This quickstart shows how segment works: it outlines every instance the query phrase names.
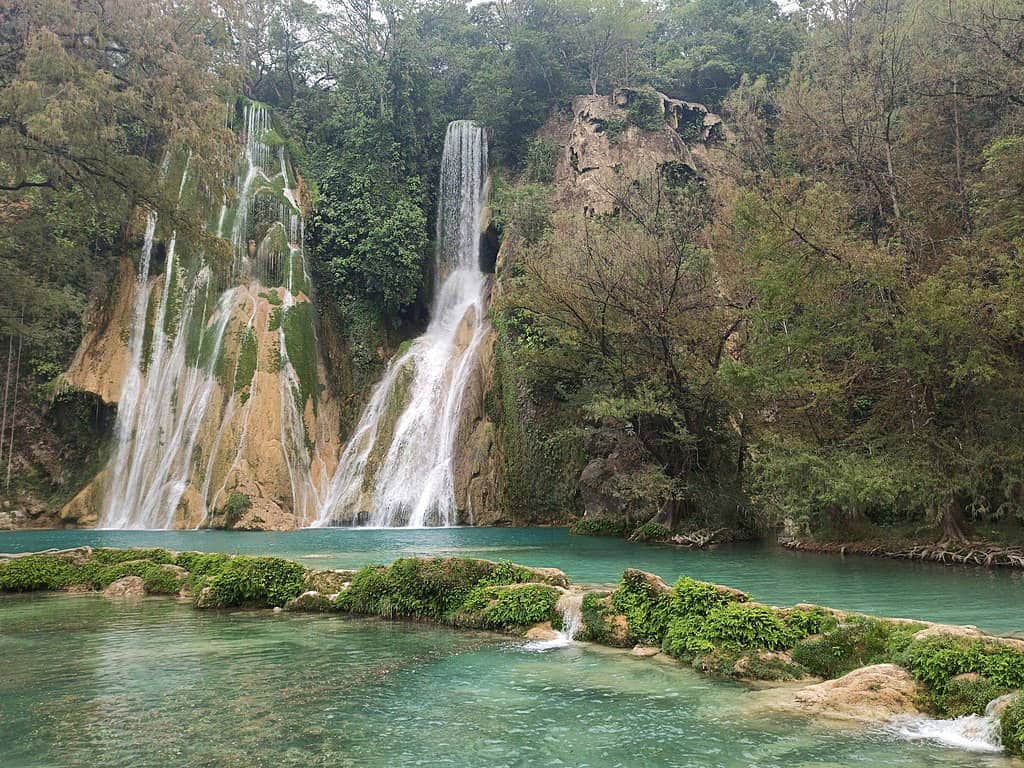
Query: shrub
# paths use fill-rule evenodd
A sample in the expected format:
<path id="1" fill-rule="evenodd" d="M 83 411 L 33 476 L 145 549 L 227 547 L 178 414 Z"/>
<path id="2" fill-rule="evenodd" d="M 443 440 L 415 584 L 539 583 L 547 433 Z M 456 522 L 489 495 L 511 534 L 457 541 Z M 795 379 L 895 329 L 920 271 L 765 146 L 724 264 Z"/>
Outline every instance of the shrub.
<path id="1" fill-rule="evenodd" d="M 910 641 L 912 634 L 920 629 L 919 625 L 902 626 L 889 622 L 863 617 L 857 617 L 838 625 L 818 636 L 805 639 L 796 644 L 792 652 L 793 659 L 813 674 L 828 679 L 839 677 L 861 666 L 893 661 Z"/>
<path id="2" fill-rule="evenodd" d="M 501 588 L 487 588 L 489 604 L 483 611 L 484 626 L 503 627 L 524 626 L 552 620 L 555 613 L 554 609 L 559 597 L 559 592 L 553 587 L 536 584 L 527 584 L 520 586 L 512 586 Z"/>
<path id="3" fill-rule="evenodd" d="M 785 613 L 785 619 L 796 639 L 802 639 L 812 635 L 816 635 L 833 629 L 838 626 L 838 622 L 831 612 L 821 607 L 815 607 L 811 609 L 794 608 Z"/>
<path id="4" fill-rule="evenodd" d="M 1002 744 L 1007 753 L 1011 755 L 1024 756 L 1024 695 L 1017 695 L 1003 711 L 1000 717 L 1000 732 Z"/>
<path id="5" fill-rule="evenodd" d="M 791 632 L 776 612 L 769 607 L 751 603 L 737 603 L 733 602 L 718 607 L 711 611 L 700 630 L 699 635 L 702 640 L 714 646 L 738 651 L 752 649 L 778 650 L 788 647 L 791 643 Z"/>
<path id="6" fill-rule="evenodd" d="M 219 514 L 223 516 L 223 524 L 225 528 L 231 528 L 239 522 L 244 515 L 251 507 L 251 500 L 248 494 L 235 491 L 231 493 L 223 507 L 219 510 Z"/>
<path id="7" fill-rule="evenodd" d="M 238 556 L 229 560 L 220 571 L 210 578 L 208 584 L 210 588 L 209 605 L 219 607 L 250 605 L 260 607 L 283 606 L 286 602 L 302 593 L 305 573 L 303 566 L 280 558 Z"/>
<path id="8" fill-rule="evenodd" d="M 749 602 L 749 596 L 743 593 L 724 589 L 714 584 L 695 580 L 689 577 L 681 577 L 672 588 L 671 602 L 673 614 L 681 615 L 707 616 L 714 609 L 732 602 Z"/>
<path id="9" fill-rule="evenodd" d="M 665 127 L 665 115 L 661 96 L 650 87 L 635 90 L 631 95 L 627 113 L 629 122 L 645 130 L 655 131 Z"/>
<path id="10" fill-rule="evenodd" d="M 628 629 L 628 622 L 624 624 L 620 623 L 619 615 L 612 606 L 611 594 L 590 592 L 585 595 L 581 605 L 582 631 L 577 635 L 578 639 L 585 640 L 613 647 L 628 647 L 634 645 L 635 641 Z"/>
<path id="11" fill-rule="evenodd" d="M 944 717 L 953 718 L 971 714 L 983 714 L 990 701 L 1009 692 L 1008 689 L 1000 686 L 981 676 L 966 678 L 956 678 L 947 682 L 944 695 L 932 697 L 935 711 Z"/>
<path id="12" fill-rule="evenodd" d="M 190 572 L 193 578 L 213 576 L 223 570 L 232 559 L 229 555 L 222 553 L 185 552 L 180 554 L 174 559 L 173 564 L 177 565 Z"/>
<path id="13" fill-rule="evenodd" d="M 1010 690 L 1024 687 L 1024 654 L 1003 644 L 946 637 L 937 637 L 910 643 L 900 661 L 925 685 L 937 700 L 947 695 L 952 678 L 966 673 L 976 673 L 984 677 L 995 687 Z"/>
<path id="14" fill-rule="evenodd" d="M 639 640 L 651 644 L 661 644 L 667 631 L 671 616 L 671 602 L 668 594 L 657 587 L 644 572 L 629 568 L 624 573 L 620 586 L 612 595 L 612 604 L 616 611 L 625 615 L 630 633 Z"/>
<path id="15" fill-rule="evenodd" d="M 569 529 L 569 533 L 573 535 L 594 536 L 625 537 L 629 531 L 629 526 L 625 520 L 612 518 L 588 518 L 584 517 L 574 522 Z"/>
<path id="16" fill-rule="evenodd" d="M 106 548 L 93 549 L 90 558 L 90 562 L 107 565 L 136 560 L 147 560 L 154 563 L 167 564 L 175 562 L 175 558 L 168 550 L 159 548 L 114 549 Z"/>
<path id="17" fill-rule="evenodd" d="M 555 167 L 560 153 L 560 148 L 557 143 L 535 137 L 528 141 L 526 153 L 526 174 L 531 181 L 549 183 L 554 180 Z"/>

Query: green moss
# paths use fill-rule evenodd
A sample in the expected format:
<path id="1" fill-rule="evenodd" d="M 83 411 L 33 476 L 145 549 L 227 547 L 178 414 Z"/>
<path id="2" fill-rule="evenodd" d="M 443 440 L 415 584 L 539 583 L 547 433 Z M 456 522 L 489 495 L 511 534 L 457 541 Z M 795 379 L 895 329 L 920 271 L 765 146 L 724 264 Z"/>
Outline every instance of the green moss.
<path id="1" fill-rule="evenodd" d="M 93 549 L 90 560 L 94 562 L 107 565 L 136 560 L 147 560 L 155 563 L 166 564 L 172 564 L 176 561 L 174 555 L 166 549 L 158 548 L 120 549 L 106 548 Z"/>
<path id="2" fill-rule="evenodd" d="M 285 347 L 282 351 L 282 357 L 290 361 L 299 381 L 299 390 L 297 399 L 301 405 L 300 410 L 308 400 L 313 400 L 315 406 L 319 390 L 317 375 L 317 351 L 315 331 L 315 316 L 312 304 L 308 302 L 298 302 L 285 311 L 281 323 L 284 331 Z"/>
<path id="3" fill-rule="evenodd" d="M 275 307 L 271 312 L 268 319 L 268 331 L 276 331 L 280 329 L 282 322 L 284 311 L 282 307 Z"/>
<path id="4" fill-rule="evenodd" d="M 269 290 L 267 291 L 258 293 L 259 297 L 263 298 L 270 304 L 276 307 L 283 305 L 283 301 L 277 291 L 278 290 Z"/>
<path id="5" fill-rule="evenodd" d="M 1003 711 L 1000 717 L 1000 732 L 1002 745 L 1009 755 L 1024 756 L 1024 696 L 1018 694 Z"/>
<path id="6" fill-rule="evenodd" d="M 70 562 L 59 557 L 44 555 L 33 555 L 19 558 L 0 564 L 0 592 L 18 592 L 63 589 L 70 584 L 74 574 L 74 568 Z"/>
<path id="7" fill-rule="evenodd" d="M 235 370 L 235 374 L 232 391 L 238 394 L 242 403 L 246 403 L 250 395 L 252 380 L 256 371 L 258 359 L 258 345 L 253 328 L 249 325 L 243 333 L 239 345 L 239 350 Z"/>
<path id="8" fill-rule="evenodd" d="M 237 556 L 231 559 L 214 575 L 209 578 L 207 584 L 210 590 L 206 604 L 210 607 L 252 606 L 257 607 L 278 607 L 302 593 L 306 569 L 299 564 L 278 558 Z"/>

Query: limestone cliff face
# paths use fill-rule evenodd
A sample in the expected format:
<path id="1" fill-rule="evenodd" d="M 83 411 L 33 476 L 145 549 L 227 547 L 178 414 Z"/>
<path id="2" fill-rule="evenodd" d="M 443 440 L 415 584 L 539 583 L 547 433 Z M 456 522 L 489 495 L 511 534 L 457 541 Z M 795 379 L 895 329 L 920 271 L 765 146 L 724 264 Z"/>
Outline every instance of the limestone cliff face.
<path id="1" fill-rule="evenodd" d="M 554 114 L 540 131 L 540 137 L 559 146 L 553 181 L 553 237 L 558 238 L 560 223 L 570 216 L 617 216 L 617 194 L 633 182 L 658 176 L 674 183 L 693 177 L 713 177 L 715 164 L 721 159 L 716 146 L 727 138 L 722 119 L 700 104 L 676 100 L 651 91 L 623 88 L 608 96 L 579 96 L 572 101 L 571 113 Z M 524 397 L 515 380 L 495 381 L 495 350 L 503 341 L 494 336 L 481 377 L 481 395 L 472 430 L 467 427 L 460 476 L 463 489 L 486 488 L 486 512 L 480 514 L 471 493 L 476 524 L 564 524 L 570 511 L 599 516 L 621 516 L 627 502 L 616 495 L 620 477 L 640 468 L 636 443 L 626 430 L 606 445 L 579 445 L 579 453 L 585 456 L 577 473 L 571 489 L 562 492 L 548 491 L 556 508 L 541 512 L 538 504 L 516 504 L 505 495 L 512 492 L 508 458 L 514 455 L 518 473 L 535 474 L 537 445 L 532 444 L 528 432 L 545 433 L 545 403 L 519 402 L 517 414 L 505 412 L 497 425 L 492 423 L 483 404 L 498 397 L 502 388 L 517 391 L 516 397 Z M 529 246 L 513 232 L 500 243 L 492 301 L 512 289 L 504 278 Z M 646 108 L 644 125 L 637 125 L 638 107 Z M 649 510 L 632 510 L 639 516 L 649 517 Z M 517 419 L 531 424 L 508 424 Z"/>
<path id="2" fill-rule="evenodd" d="M 298 409 L 291 382 L 283 381 L 281 366 L 282 317 L 285 312 L 283 288 L 269 289 L 253 282 L 236 291 L 224 335 L 222 355 L 214 373 L 217 380 L 192 453 L 188 484 L 179 501 L 173 528 L 218 527 L 257 530 L 287 530 L 306 525 L 316 517 L 317 492 L 328 480 L 336 466 L 340 440 L 340 413 L 337 399 L 323 386 Z M 68 385 L 100 395 L 106 402 L 117 402 L 130 363 L 126 327 L 131 321 L 130 307 L 138 288 L 137 277 L 129 259 L 123 264 L 109 322 L 89 332 L 65 377 Z M 105 496 L 109 469 L 104 470 L 59 512 L 64 524 L 95 527 Z M 305 342 L 313 345 L 317 382 L 328 381 L 318 349 L 314 326 L 303 329 Z M 297 417 L 302 440 L 299 446 L 289 439 L 289 418 Z M 230 510 L 229 501 L 234 494 L 242 494 L 248 499 L 245 510 Z M 295 299 L 295 308 L 310 302 L 301 292 Z"/>

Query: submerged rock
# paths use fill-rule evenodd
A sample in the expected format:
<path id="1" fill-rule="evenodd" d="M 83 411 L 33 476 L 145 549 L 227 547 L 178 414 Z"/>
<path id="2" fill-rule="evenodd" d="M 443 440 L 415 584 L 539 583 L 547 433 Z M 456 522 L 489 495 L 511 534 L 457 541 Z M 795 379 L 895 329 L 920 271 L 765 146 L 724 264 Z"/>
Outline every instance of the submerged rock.
<path id="1" fill-rule="evenodd" d="M 546 621 L 535 625 L 529 628 L 524 636 L 527 640 L 546 641 L 553 640 L 559 638 L 559 633 L 554 630 L 550 621 Z"/>
<path id="2" fill-rule="evenodd" d="M 138 576 L 126 576 L 113 582 L 104 589 L 102 594 L 107 597 L 118 598 L 133 598 L 145 596 L 144 580 Z"/>
<path id="3" fill-rule="evenodd" d="M 642 658 L 652 657 L 661 653 L 661 648 L 654 646 L 648 646 L 637 644 L 631 650 L 631 655 Z"/>

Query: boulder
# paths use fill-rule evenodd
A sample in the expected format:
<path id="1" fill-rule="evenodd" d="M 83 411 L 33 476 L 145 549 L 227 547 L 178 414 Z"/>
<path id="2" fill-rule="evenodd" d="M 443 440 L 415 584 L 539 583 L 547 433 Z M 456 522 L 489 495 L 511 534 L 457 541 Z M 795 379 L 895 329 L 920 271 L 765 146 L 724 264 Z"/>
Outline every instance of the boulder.
<path id="1" fill-rule="evenodd" d="M 104 589 L 102 594 L 107 597 L 116 598 L 135 598 L 145 596 L 144 580 L 138 576 L 126 576 L 111 583 Z"/>
<path id="2" fill-rule="evenodd" d="M 894 664 L 878 664 L 857 669 L 840 678 L 827 681 L 798 690 L 793 696 L 793 708 L 804 713 L 826 717 L 874 723 L 886 722 L 899 715 L 916 715 L 921 713 L 915 703 L 918 692 L 918 684 L 906 670 Z"/>
<path id="3" fill-rule="evenodd" d="M 645 658 L 652 657 L 661 653 L 661 649 L 656 646 L 648 646 L 637 644 L 631 650 L 631 655 L 636 657 Z"/>
<path id="4" fill-rule="evenodd" d="M 290 600 L 285 604 L 284 609 L 288 611 L 315 612 L 327 612 L 333 610 L 334 606 L 328 596 L 316 591 L 310 590 Z"/>
<path id="5" fill-rule="evenodd" d="M 550 621 L 531 626 L 524 635 L 526 639 L 538 641 L 547 641 L 559 638 L 559 633 L 553 629 Z"/>

